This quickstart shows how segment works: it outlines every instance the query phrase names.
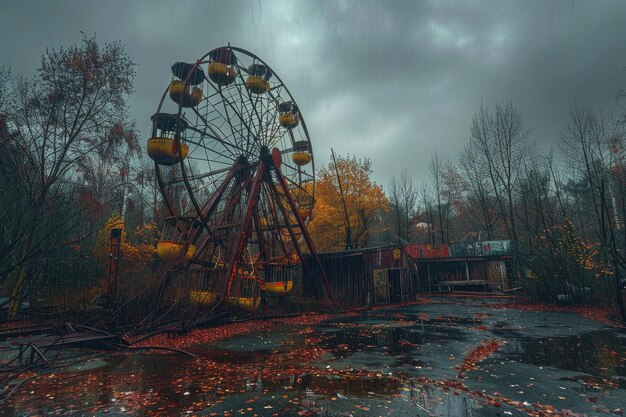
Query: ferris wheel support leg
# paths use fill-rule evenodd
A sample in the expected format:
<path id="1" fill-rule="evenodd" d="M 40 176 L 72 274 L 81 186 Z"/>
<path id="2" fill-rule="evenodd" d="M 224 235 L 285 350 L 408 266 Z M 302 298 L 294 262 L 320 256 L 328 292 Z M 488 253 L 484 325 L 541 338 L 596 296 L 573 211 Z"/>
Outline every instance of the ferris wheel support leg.
<path id="1" fill-rule="evenodd" d="M 280 167 L 275 164 L 274 166 L 276 170 L 279 182 L 298 224 L 310 253 L 313 257 L 322 277 L 322 283 L 325 294 L 328 299 L 332 301 L 329 282 L 322 263 L 318 255 L 312 240 L 304 222 L 292 197 L 285 178 L 282 174 Z M 305 262 L 299 249 L 297 250 L 304 267 Z M 293 241 L 296 248 L 297 248 L 297 242 Z"/>
<path id="2" fill-rule="evenodd" d="M 230 182 L 233 178 L 237 167 L 233 167 L 229 172 L 217 190 L 212 196 L 208 203 L 204 206 L 199 214 L 202 221 L 205 222 L 209 219 L 212 214 L 220 201 L 223 194 L 227 188 Z"/>
<path id="3" fill-rule="evenodd" d="M 237 244 L 235 252 L 232 257 L 229 269 L 229 277 L 226 292 L 226 297 L 229 297 L 237 270 L 237 260 L 241 258 L 245 244 L 247 240 L 251 220 L 253 211 L 257 203 L 262 181 L 264 176 L 266 167 L 265 163 L 261 160 L 257 169 L 251 191 L 246 210 L 246 213 Z"/>
<path id="4" fill-rule="evenodd" d="M 233 167 L 231 170 L 214 193 L 209 201 L 202 209 L 201 213 L 199 213 L 202 224 L 210 231 L 210 229 L 206 223 L 217 207 L 225 191 L 235 175 L 236 167 Z M 187 268 L 192 263 L 203 253 L 210 241 L 208 237 L 204 241 L 197 244 L 198 248 L 187 263 Z M 201 229 L 196 234 L 201 235 Z M 194 236 L 194 241 L 200 236 Z M 187 249 L 185 249 L 185 254 Z"/>
<path id="5" fill-rule="evenodd" d="M 259 226 L 260 224 L 260 217 L 258 211 L 254 210 L 253 217 L 256 235 L 258 240 L 259 250 L 259 257 L 265 262 L 268 258 L 266 248 L 266 244 L 263 239 L 261 231 Z"/>
<path id="6" fill-rule="evenodd" d="M 278 208 L 285 221 L 287 228 L 289 234 L 291 239 L 294 244 L 294 248 L 298 256 L 301 261 L 303 260 L 303 255 L 301 250 L 297 242 L 297 239 L 292 229 L 289 219 L 289 215 L 285 207 L 282 205 L 281 200 L 282 199 L 277 190 L 273 186 L 272 191 L 277 203 Z M 283 248 L 286 254 L 287 251 L 283 243 L 283 246 L 282 244 Z M 282 238 L 280 241 L 282 243 Z"/>

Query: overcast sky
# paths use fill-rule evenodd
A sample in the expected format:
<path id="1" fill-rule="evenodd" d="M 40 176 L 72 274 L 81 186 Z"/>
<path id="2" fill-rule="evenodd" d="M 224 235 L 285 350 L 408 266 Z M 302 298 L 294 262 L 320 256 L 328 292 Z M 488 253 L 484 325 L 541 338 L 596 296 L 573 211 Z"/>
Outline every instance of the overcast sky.
<path id="1" fill-rule="evenodd" d="M 317 164 L 328 162 L 331 146 L 337 154 L 369 157 L 373 161 L 374 179 L 383 186 L 404 167 L 418 180 L 428 177 L 428 160 L 435 149 L 441 157 L 455 161 L 469 134 L 472 115 L 481 102 L 492 108 L 496 103 L 510 101 L 521 110 L 532 139 L 546 149 L 556 142 L 571 104 L 575 101 L 610 112 L 617 111 L 615 93 L 626 86 L 626 0 L 566 1 L 530 0 L 510 1 L 242 1 L 24 1 L 3 2 L 0 11 L 0 66 L 10 66 L 14 73 L 29 74 L 39 65 L 39 57 L 47 45 L 62 46 L 80 42 L 82 31 L 104 41 L 121 40 L 138 66 L 135 93 L 129 102 L 140 132 L 147 140 L 150 118 L 170 77 L 169 66 L 176 61 L 192 61 L 217 46 L 230 43 L 255 53 L 272 67 L 293 94 L 307 122 Z"/>

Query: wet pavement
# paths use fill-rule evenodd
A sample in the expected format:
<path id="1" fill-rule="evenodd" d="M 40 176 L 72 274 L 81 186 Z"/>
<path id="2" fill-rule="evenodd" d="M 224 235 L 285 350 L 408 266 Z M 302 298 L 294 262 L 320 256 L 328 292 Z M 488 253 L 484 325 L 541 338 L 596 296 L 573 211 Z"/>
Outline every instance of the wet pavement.
<path id="1" fill-rule="evenodd" d="M 520 416 L 532 415 L 595 416 L 617 415 L 626 408 L 626 332 L 575 314 L 554 312 L 491 308 L 491 300 L 457 299 L 452 303 L 443 298 L 436 302 L 334 316 L 317 324 L 276 321 L 260 330 L 206 344 L 200 341 L 184 348 L 196 354 L 197 358 L 161 353 L 103 355 L 85 362 L 78 362 L 59 370 L 25 375 L 26 380 L 6 402 L 0 404 L 0 416 L 68 415 L 263 416 Z"/>

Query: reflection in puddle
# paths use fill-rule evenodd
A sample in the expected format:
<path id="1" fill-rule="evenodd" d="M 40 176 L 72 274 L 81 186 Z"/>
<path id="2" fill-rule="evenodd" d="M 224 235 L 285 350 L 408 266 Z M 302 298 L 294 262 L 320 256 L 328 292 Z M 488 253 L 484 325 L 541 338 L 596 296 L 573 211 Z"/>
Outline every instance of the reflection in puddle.
<path id="1" fill-rule="evenodd" d="M 557 337 L 537 338 L 521 338 L 512 340 L 505 346 L 504 351 L 509 358 L 525 363 L 542 366 L 548 366 L 560 369 L 590 374 L 594 376 L 607 377 L 613 375 L 626 376 L 626 367 L 622 356 L 626 349 L 626 343 L 612 332 L 604 331 L 594 331 L 582 335 Z"/>
<path id="2" fill-rule="evenodd" d="M 416 316 L 411 317 L 412 321 L 408 321 L 410 315 L 406 315 L 401 322 L 377 322 L 367 321 L 335 322 L 333 328 L 327 328 L 322 331 L 328 336 L 329 348 L 338 345 L 343 345 L 343 350 L 352 351 L 358 351 L 364 348 L 387 348 L 394 352 L 399 351 L 406 351 L 407 345 L 421 345 L 427 343 L 442 343 L 465 339 L 464 329 L 457 327 L 458 324 L 470 324 L 474 326 L 477 322 L 473 319 L 466 323 L 462 320 L 453 320 L 439 317 L 434 319 L 428 320 L 421 319 Z"/>

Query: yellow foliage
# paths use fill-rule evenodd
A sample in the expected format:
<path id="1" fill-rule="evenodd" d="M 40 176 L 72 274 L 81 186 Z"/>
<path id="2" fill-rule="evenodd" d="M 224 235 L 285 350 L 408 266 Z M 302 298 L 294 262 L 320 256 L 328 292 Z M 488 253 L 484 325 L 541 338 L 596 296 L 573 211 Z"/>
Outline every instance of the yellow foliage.
<path id="1" fill-rule="evenodd" d="M 120 264 L 120 275 L 131 273 L 139 273 L 146 267 L 151 260 L 155 249 L 154 244 L 155 237 L 158 232 L 157 227 L 153 224 L 144 225 L 143 227 L 137 226 L 128 234 L 122 218 L 119 214 L 115 213 L 109 217 L 104 228 L 97 232 L 96 241 L 93 252 L 104 271 L 108 272 L 109 265 L 110 243 L 110 234 L 112 229 L 118 228 L 122 230 L 122 240 L 120 248 L 122 252 L 122 256 Z"/>
<path id="2" fill-rule="evenodd" d="M 569 219 L 565 219 L 562 224 L 557 224 L 545 230 L 543 235 L 539 235 L 539 239 L 545 242 L 549 236 L 565 251 L 578 266 L 584 270 L 592 272 L 597 279 L 603 275 L 613 275 L 613 271 L 606 263 L 601 255 L 599 250 L 601 246 L 599 242 L 587 242 L 576 233 L 573 222 Z M 547 247 L 547 243 L 543 245 Z"/>
<path id="3" fill-rule="evenodd" d="M 353 245 L 360 247 L 367 246 L 369 235 L 379 222 L 373 221 L 375 217 L 388 210 L 389 204 L 381 186 L 376 184 L 370 179 L 371 169 L 371 162 L 367 159 L 358 159 L 354 157 L 338 157 L 336 161 L 347 210 Z M 319 252 L 344 250 L 346 243 L 346 223 L 343 205 L 335 171 L 335 166 L 332 162 L 320 170 L 316 183 L 314 217 L 309 227 L 313 240 Z"/>

